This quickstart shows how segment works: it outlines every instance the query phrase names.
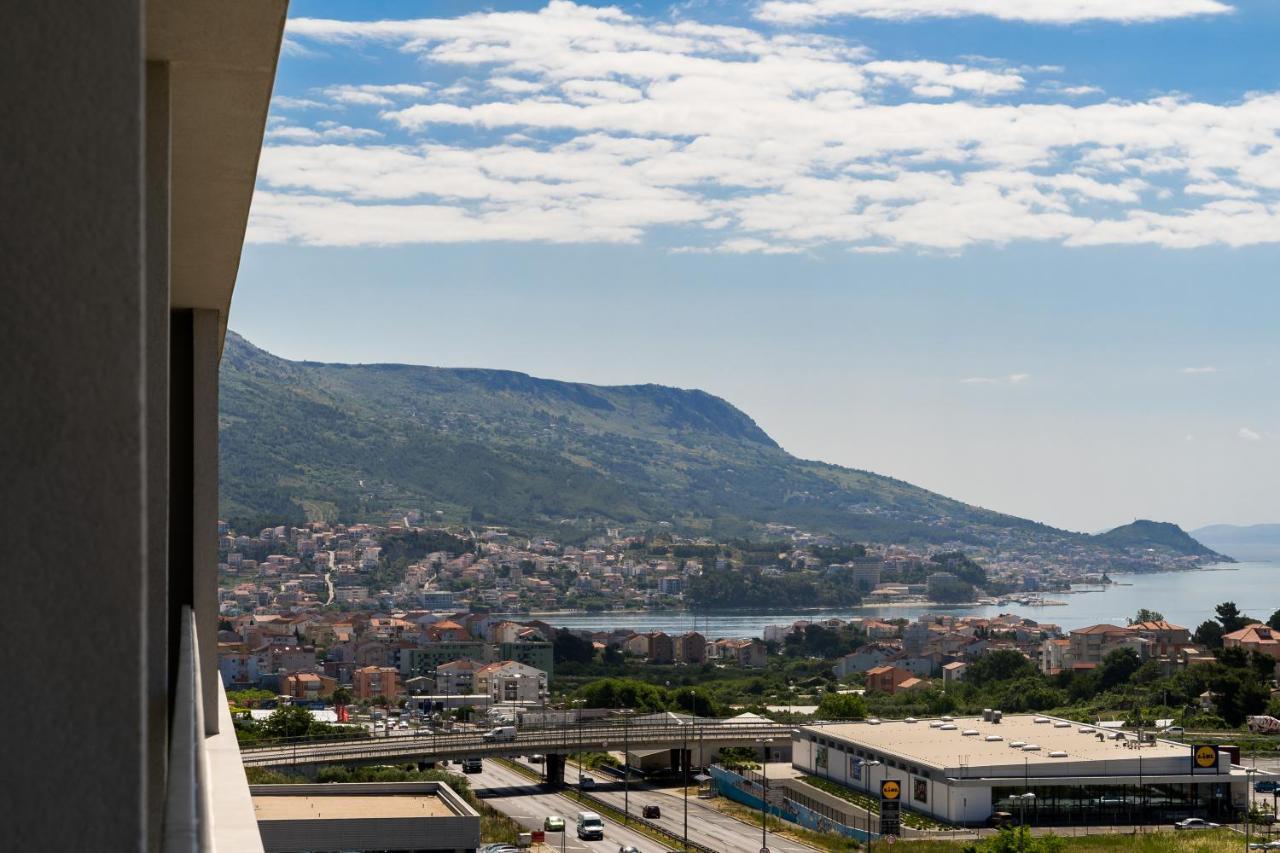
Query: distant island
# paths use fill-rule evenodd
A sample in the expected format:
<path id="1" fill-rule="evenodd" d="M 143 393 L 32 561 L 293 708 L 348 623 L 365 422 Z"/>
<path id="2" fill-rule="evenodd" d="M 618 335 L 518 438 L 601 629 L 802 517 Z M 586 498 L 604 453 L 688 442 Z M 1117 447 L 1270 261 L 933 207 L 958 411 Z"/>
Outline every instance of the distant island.
<path id="1" fill-rule="evenodd" d="M 1280 524 L 1266 524 L 1246 525 L 1216 524 L 1196 529 L 1191 534 L 1198 540 L 1218 551 L 1229 554 L 1239 560 L 1280 561 Z"/>

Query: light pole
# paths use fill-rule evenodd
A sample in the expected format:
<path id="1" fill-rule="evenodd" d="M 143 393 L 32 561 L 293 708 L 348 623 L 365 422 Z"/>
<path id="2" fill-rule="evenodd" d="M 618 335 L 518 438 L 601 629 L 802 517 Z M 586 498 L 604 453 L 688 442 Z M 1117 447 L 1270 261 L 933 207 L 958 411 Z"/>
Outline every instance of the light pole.
<path id="1" fill-rule="evenodd" d="M 868 853 L 871 853 L 873 844 L 873 832 L 871 824 L 872 822 L 870 805 L 866 808 L 867 814 L 867 835 Z M 866 768 L 867 778 L 865 785 L 869 794 L 871 790 L 871 769 L 882 764 L 879 760 L 870 760 L 862 765 Z"/>
<path id="2" fill-rule="evenodd" d="M 622 709 L 624 717 L 624 752 L 623 761 L 624 783 L 624 825 L 629 825 L 629 722 L 631 709 Z"/>
<path id="3" fill-rule="evenodd" d="M 1251 810 L 1253 791 L 1253 775 L 1257 772 L 1255 767 L 1246 768 L 1246 795 L 1244 821 L 1245 825 L 1245 846 L 1244 848 L 1247 852 L 1250 848 L 1252 819 L 1251 818 Z"/>
<path id="4" fill-rule="evenodd" d="M 688 851 L 688 766 L 689 762 L 688 745 L 688 721 L 681 721 L 682 742 L 681 761 L 683 805 L 683 850 Z"/>
<path id="5" fill-rule="evenodd" d="M 761 779 L 761 809 L 762 831 L 761 853 L 767 850 L 767 824 L 768 790 L 767 768 L 768 758 L 768 746 L 771 742 L 772 738 L 757 738 L 756 742 L 760 743 L 762 748 Z"/>

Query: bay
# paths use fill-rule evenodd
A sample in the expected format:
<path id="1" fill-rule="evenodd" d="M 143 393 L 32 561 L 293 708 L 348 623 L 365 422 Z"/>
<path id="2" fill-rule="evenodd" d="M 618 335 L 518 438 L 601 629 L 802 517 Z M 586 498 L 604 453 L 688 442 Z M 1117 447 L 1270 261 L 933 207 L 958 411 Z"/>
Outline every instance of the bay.
<path id="1" fill-rule="evenodd" d="M 759 637 L 767 624 L 789 624 L 798 620 L 863 617 L 915 619 L 925 613 L 987 616 L 1011 612 L 1040 622 L 1059 625 L 1064 631 L 1100 623 L 1123 625 L 1142 607 L 1160 612 L 1171 622 L 1192 629 L 1213 616 L 1216 604 L 1233 600 L 1243 612 L 1264 622 L 1280 605 L 1280 561 L 1222 564 L 1195 571 L 1111 575 L 1117 585 L 1106 587 L 1079 587 L 1071 593 L 1044 593 L 1046 599 L 1066 602 L 1060 606 L 1029 606 L 1020 604 L 967 606 L 916 605 L 897 607 L 876 606 L 806 610 L 728 610 L 696 613 L 684 610 L 558 614 L 541 618 L 557 626 L 605 631 L 624 628 L 640 632 L 659 630 L 676 634 L 696 629 L 712 640 L 723 637 Z"/>

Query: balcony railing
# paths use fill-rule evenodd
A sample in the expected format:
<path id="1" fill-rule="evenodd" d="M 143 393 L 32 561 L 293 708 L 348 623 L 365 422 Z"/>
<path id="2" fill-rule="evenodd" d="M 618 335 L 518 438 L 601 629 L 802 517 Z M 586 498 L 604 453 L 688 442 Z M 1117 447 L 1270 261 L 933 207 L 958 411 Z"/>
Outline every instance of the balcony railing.
<path id="1" fill-rule="evenodd" d="M 217 726 L 207 727 L 202 708 L 197 629 L 190 607 L 183 609 L 177 680 L 174 693 L 174 717 L 171 726 L 163 843 L 164 853 L 263 853 L 263 847 L 231 717 L 220 679 Z"/>

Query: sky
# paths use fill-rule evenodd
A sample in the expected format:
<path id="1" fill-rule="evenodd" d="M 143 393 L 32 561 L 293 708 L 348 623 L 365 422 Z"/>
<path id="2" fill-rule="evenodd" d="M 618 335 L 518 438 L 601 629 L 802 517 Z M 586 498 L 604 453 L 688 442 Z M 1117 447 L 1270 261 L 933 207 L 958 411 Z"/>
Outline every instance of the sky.
<path id="1" fill-rule="evenodd" d="M 292 2 L 230 324 L 256 344 L 287 358 L 505 368 L 553 378 L 602 384 L 651 383 L 708 390 L 742 408 L 791 453 L 897 477 L 971 503 L 1090 533 L 1143 517 L 1197 525 L 1280 522 L 1280 286 L 1280 5 L 1266 0 L 760 0 L 601 4 L 565 2 Z"/>

